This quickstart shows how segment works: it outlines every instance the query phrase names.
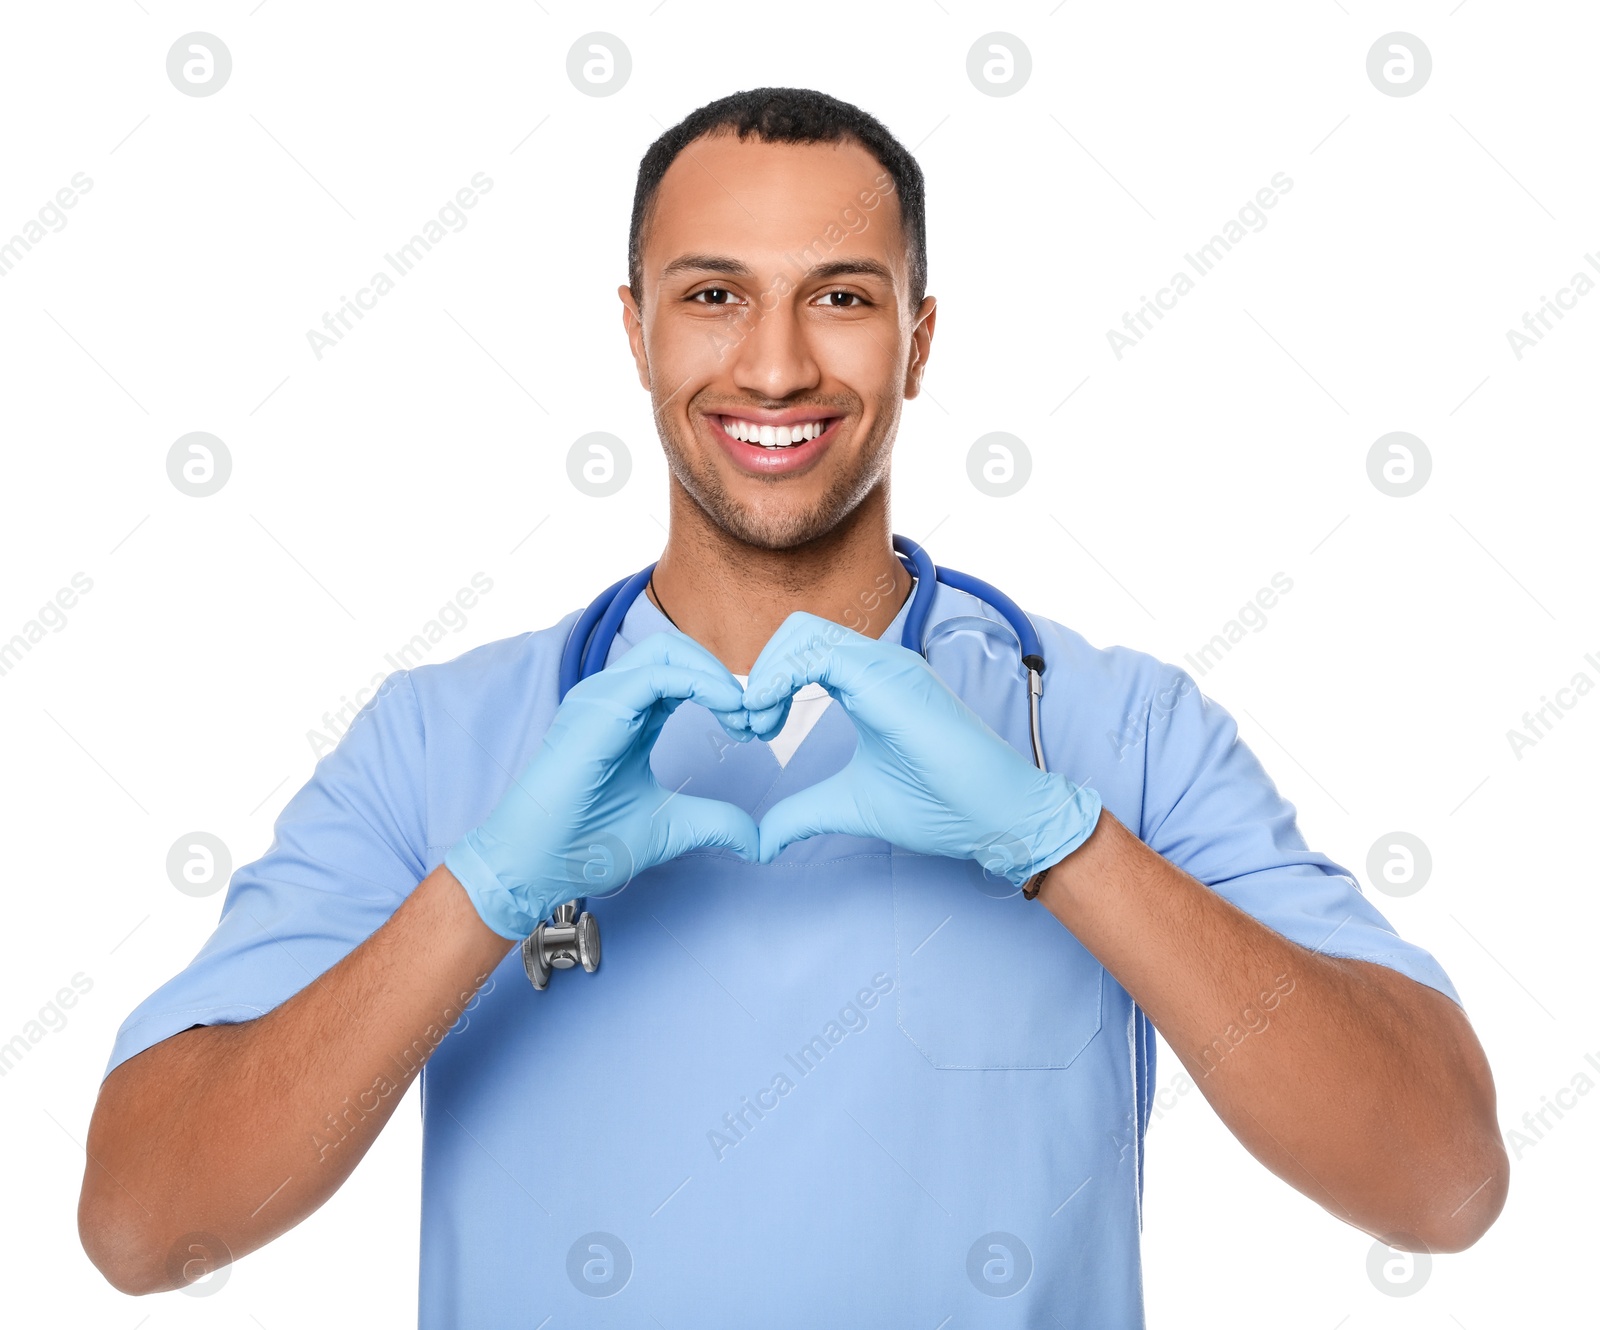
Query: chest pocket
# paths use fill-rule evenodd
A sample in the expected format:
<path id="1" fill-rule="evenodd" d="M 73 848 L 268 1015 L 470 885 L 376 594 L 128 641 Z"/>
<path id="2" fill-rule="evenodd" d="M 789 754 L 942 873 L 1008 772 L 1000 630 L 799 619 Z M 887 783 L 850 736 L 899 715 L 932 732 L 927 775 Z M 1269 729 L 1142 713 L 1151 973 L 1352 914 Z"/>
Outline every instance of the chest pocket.
<path id="1" fill-rule="evenodd" d="M 890 857 L 896 954 L 899 1027 L 936 1069 L 1068 1069 L 1102 1029 L 1105 969 L 1053 915 L 1002 880 L 988 877 L 975 862 L 911 854 L 895 848 Z"/>

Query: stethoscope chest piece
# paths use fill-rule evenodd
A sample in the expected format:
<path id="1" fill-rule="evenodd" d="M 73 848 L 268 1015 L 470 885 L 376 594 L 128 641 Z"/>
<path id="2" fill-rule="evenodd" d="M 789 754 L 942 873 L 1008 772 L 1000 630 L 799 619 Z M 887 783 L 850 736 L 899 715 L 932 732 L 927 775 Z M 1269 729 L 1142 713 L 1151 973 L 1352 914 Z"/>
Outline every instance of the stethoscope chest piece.
<path id="1" fill-rule="evenodd" d="M 553 970 L 572 968 L 579 965 L 588 973 L 596 972 L 600 963 L 600 938 L 598 922 L 592 914 L 582 908 L 582 899 L 575 899 L 559 905 L 550 920 L 542 923 L 521 943 L 521 955 L 525 971 L 533 987 L 541 991 L 546 988 Z"/>

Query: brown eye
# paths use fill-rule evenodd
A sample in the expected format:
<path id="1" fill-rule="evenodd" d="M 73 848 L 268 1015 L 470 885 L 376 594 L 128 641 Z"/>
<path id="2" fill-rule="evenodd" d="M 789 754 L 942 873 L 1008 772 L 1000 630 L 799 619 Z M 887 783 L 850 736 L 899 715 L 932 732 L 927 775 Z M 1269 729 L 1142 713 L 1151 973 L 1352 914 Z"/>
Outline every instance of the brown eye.
<path id="1" fill-rule="evenodd" d="M 692 295 L 689 299 L 699 301 L 702 296 L 716 296 L 729 297 L 733 294 L 724 288 L 707 288 Z M 717 306 L 725 305 L 727 300 L 708 300 L 701 302 Z"/>

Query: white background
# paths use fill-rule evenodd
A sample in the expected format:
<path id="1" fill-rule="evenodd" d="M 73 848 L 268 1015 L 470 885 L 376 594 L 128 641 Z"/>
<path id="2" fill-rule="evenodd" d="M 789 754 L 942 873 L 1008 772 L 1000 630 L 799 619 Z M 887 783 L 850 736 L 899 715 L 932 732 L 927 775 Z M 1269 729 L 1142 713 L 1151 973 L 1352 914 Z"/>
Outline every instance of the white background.
<path id="1" fill-rule="evenodd" d="M 301 0 L 6 6 L 0 53 L 0 240 L 19 229 L 78 171 L 94 186 L 0 282 L 1 640 L 82 571 L 94 587 L 0 682 L 9 872 L 0 1043 L 21 1031 L 76 973 L 93 987 L 0 1081 L 8 1285 L 62 1325 L 406 1324 L 415 1317 L 419 1126 L 414 1093 L 345 1189 L 305 1224 L 237 1265 L 215 1297 L 123 1298 L 91 1269 L 74 1234 L 83 1137 L 115 1029 L 140 999 L 187 962 L 215 924 L 221 898 L 181 895 L 165 873 L 169 846 L 196 828 L 221 836 L 239 866 L 266 850 L 275 814 L 312 771 L 311 730 L 480 570 L 495 587 L 431 659 L 548 624 L 660 552 L 666 475 L 616 301 L 637 161 L 652 139 L 696 106 L 743 86 L 815 86 L 872 111 L 914 151 L 928 176 L 930 285 L 941 306 L 925 396 L 906 407 L 895 467 L 896 528 L 1100 645 L 1124 643 L 1181 664 L 1279 571 L 1294 588 L 1203 681 L 1297 807 L 1309 843 L 1351 868 L 1398 931 L 1434 952 L 1456 983 L 1493 1065 L 1507 1130 L 1600 1056 L 1591 980 L 1596 886 L 1577 845 L 1592 818 L 1595 693 L 1518 759 L 1506 732 L 1600 653 L 1593 589 L 1594 389 L 1600 294 L 1588 296 L 1519 361 L 1505 334 L 1600 252 L 1593 151 L 1600 24 L 1589 5 L 1325 0 L 1228 6 L 908 2 L 819 8 L 696 3 L 310 6 Z M 1150 1324 L 1486 1327 L 1597 1314 L 1591 1262 L 1600 1093 L 1587 1096 L 1516 1158 L 1508 1208 L 1476 1248 L 1437 1259 L 1420 1292 L 1388 1297 L 1365 1269 L 1372 1243 L 1260 1168 L 1196 1093 L 1170 1098 L 1149 1129 L 1145 1255 Z M 305 335 L 480 170 L 494 189 L 340 344 L 317 360 Z M 1105 335 L 1280 171 L 1294 189 L 1138 346 L 1117 360 Z M 591 429 L 626 441 L 634 476 L 614 498 L 585 497 L 567 480 L 567 448 Z M 1025 440 L 1034 474 L 1015 497 L 988 498 L 967 481 L 967 449 L 996 429 Z M 198 29 L 228 44 L 233 74 L 215 96 L 182 96 L 165 75 L 168 47 Z M 234 469 L 220 493 L 197 500 L 168 481 L 168 448 L 195 429 L 223 439 Z M 1422 38 L 1434 70 L 1415 96 L 1381 95 L 1364 67 L 1374 40 L 1397 29 Z M 568 48 L 592 30 L 622 39 L 634 68 L 615 96 L 582 96 L 565 74 Z M 968 48 L 995 29 L 1027 44 L 1033 73 L 1014 96 L 983 96 L 965 73 Z M 1368 448 L 1396 429 L 1425 441 L 1434 470 L 1415 496 L 1391 498 L 1368 480 Z M 1368 849 L 1395 829 L 1423 838 L 1434 866 L 1422 890 L 1394 898 L 1367 881 Z M 1181 1072 L 1163 1047 L 1157 1085 Z"/>

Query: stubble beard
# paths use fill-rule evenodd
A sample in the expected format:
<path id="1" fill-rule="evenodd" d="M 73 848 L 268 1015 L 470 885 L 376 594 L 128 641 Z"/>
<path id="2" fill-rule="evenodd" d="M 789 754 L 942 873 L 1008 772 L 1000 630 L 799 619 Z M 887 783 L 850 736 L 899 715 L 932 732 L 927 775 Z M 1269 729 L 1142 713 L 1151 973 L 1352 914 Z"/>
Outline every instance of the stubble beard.
<path id="1" fill-rule="evenodd" d="M 848 467 L 838 472 L 823 494 L 805 509 L 772 511 L 742 503 L 730 493 L 713 461 L 700 457 L 696 446 L 684 446 L 677 419 L 658 415 L 658 427 L 671 474 L 715 527 L 742 544 L 769 551 L 794 549 L 820 539 L 840 526 L 855 512 L 868 494 L 887 478 L 888 440 L 882 437 L 894 423 L 882 413 L 876 417 L 875 434 Z M 775 488 L 787 482 L 785 476 L 757 482 Z"/>

